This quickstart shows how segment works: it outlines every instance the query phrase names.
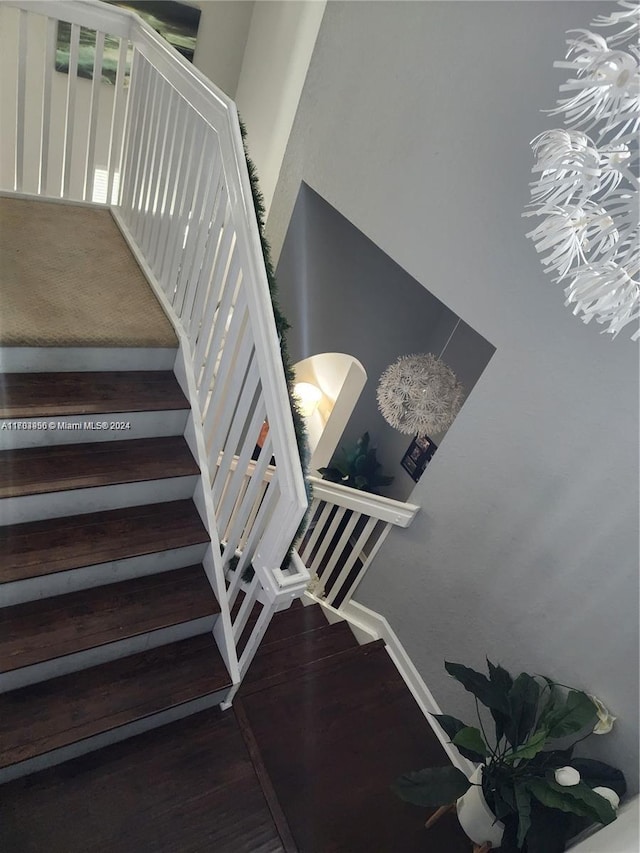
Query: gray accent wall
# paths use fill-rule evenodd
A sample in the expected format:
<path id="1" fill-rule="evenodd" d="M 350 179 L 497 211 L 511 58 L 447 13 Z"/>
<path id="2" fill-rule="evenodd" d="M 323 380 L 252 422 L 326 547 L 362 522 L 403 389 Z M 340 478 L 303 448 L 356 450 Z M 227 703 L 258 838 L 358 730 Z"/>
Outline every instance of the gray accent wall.
<path id="1" fill-rule="evenodd" d="M 291 325 L 287 341 L 293 362 L 321 352 L 343 352 L 357 357 L 367 372 L 367 381 L 339 445 L 350 449 L 364 432 L 368 431 L 385 473 L 394 477 L 393 484 L 381 490 L 385 496 L 407 501 L 416 485 L 400 463 L 413 437 L 399 432 L 388 425 L 377 408 L 376 390 L 381 373 L 401 355 L 429 352 L 439 356 L 444 349 L 443 360 L 454 369 L 468 396 L 494 351 L 494 347 L 459 318 L 309 187 L 302 183 L 276 271 L 282 308 Z M 439 445 L 445 434 L 429 436 Z"/>
<path id="2" fill-rule="evenodd" d="M 619 718 L 612 734 L 585 742 L 583 751 L 623 768 L 634 792 L 638 790 L 638 523 L 639 513 L 638 348 L 626 332 L 613 342 L 594 325 L 585 326 L 564 307 L 562 288 L 549 282 L 525 233 L 532 225 L 520 215 L 528 199 L 531 162 L 529 140 L 556 121 L 540 111 L 553 106 L 567 74 L 552 65 L 563 56 L 566 29 L 588 27 L 593 17 L 613 8 L 608 2 L 336 2 L 328 4 L 308 73 L 269 218 L 268 232 L 278 255 L 303 180 L 404 269 L 497 348 L 413 496 L 423 509 L 410 529 L 391 533 L 355 598 L 387 617 L 444 711 L 470 718 L 471 700 L 443 671 L 444 659 L 482 668 L 485 654 L 514 671 L 541 673 L 599 695 Z"/>

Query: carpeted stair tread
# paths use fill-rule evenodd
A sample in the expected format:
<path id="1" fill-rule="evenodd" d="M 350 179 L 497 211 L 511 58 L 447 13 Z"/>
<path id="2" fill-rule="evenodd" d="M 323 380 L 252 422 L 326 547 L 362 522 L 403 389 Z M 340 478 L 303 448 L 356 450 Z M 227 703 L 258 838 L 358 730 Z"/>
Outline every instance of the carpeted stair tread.
<path id="1" fill-rule="evenodd" d="M 188 409 L 189 405 L 173 373 L 169 371 L 119 371 L 115 372 L 80 372 L 4 374 L 0 401 L 0 418 L 48 418 L 59 416 L 177 410 Z"/>
<path id="2" fill-rule="evenodd" d="M 6 672 L 86 650 L 218 613 L 220 609 L 202 566 L 192 566 L 155 575 L 136 578 L 108 585 L 0 609 L 0 671 Z"/>
<path id="3" fill-rule="evenodd" d="M 5 767 L 71 744 L 222 690 L 230 685 L 229 676 L 211 634 L 207 633 L 7 693 L 0 695 L 0 767 Z"/>
<path id="4" fill-rule="evenodd" d="M 272 676 L 275 672 L 284 673 L 301 668 L 310 663 L 329 658 L 348 649 L 356 648 L 358 644 L 346 621 L 329 624 L 325 622 L 324 626 L 290 637 L 270 641 L 265 637 L 256 654 L 243 681 L 243 688 L 254 686 L 264 679 Z"/>
<path id="5" fill-rule="evenodd" d="M 14 449 L 0 452 L 0 498 L 7 498 L 85 488 L 129 483 L 198 474 L 198 468 L 182 435 L 165 437 Z"/>
<path id="6" fill-rule="evenodd" d="M 176 334 L 109 211 L 81 206 L 5 197 L 0 199 L 0 255 L 2 259 L 3 304 L 12 310 L 4 310 L 0 327 L 0 345 L 30 347 L 177 347 Z"/>
<path id="7" fill-rule="evenodd" d="M 0 552 L 3 556 L 0 566 L 0 584 L 159 552 L 209 542 L 208 535 L 192 500 L 181 500 L 11 525 L 0 527 Z"/>

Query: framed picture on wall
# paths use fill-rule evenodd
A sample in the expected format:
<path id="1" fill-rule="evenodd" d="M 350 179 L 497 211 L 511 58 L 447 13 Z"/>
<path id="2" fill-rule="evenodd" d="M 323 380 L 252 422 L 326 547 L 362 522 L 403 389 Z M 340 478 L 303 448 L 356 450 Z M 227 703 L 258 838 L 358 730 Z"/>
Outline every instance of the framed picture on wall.
<path id="1" fill-rule="evenodd" d="M 418 482 L 424 471 L 428 463 L 437 449 L 437 445 L 427 436 L 422 437 L 416 436 L 405 453 L 401 461 L 402 466 L 412 478 L 416 482 Z"/>
<path id="2" fill-rule="evenodd" d="M 188 60 L 193 61 L 200 16 L 200 10 L 189 4 L 170 0 L 106 0 L 111 4 L 135 12 L 164 38 Z M 78 77 L 93 80 L 96 35 L 95 31 L 81 28 L 78 61 Z M 102 82 L 113 85 L 115 81 L 119 51 L 119 39 L 108 35 L 105 40 L 101 73 Z M 68 73 L 70 46 L 71 24 L 61 21 L 58 24 L 55 66 L 56 70 L 62 73 Z M 130 56 L 127 61 L 127 77 L 129 72 Z"/>

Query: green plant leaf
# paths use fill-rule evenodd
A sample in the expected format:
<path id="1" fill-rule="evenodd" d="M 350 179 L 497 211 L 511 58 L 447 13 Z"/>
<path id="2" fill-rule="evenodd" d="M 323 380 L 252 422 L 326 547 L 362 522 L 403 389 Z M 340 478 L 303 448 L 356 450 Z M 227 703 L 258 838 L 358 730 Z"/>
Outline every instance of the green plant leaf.
<path id="1" fill-rule="evenodd" d="M 517 845 L 520 849 L 523 845 L 527 834 L 531 825 L 531 798 L 529 792 L 523 784 L 516 784 L 514 788 L 516 802 L 519 820 L 518 826 Z"/>
<path id="2" fill-rule="evenodd" d="M 432 714 L 431 716 L 438 721 L 439 724 L 448 736 L 452 742 L 458 732 L 467 727 L 462 721 L 452 716 L 439 714 Z"/>
<path id="3" fill-rule="evenodd" d="M 499 665 L 494 665 L 487 657 L 487 664 L 490 682 L 504 695 L 507 702 L 509 692 L 514 681 L 508 671 Z M 493 708 L 489 708 L 494 721 L 496 732 L 496 741 L 498 744 L 504 735 L 509 718 L 507 714 Z"/>
<path id="4" fill-rule="evenodd" d="M 518 817 L 515 811 L 506 817 L 503 821 L 505 827 L 500 849 L 500 853 L 518 853 L 519 849 L 517 846 L 517 835 Z"/>
<path id="5" fill-rule="evenodd" d="M 539 753 L 531 759 L 531 766 L 538 769 L 543 770 L 548 767 L 557 768 L 565 766 L 571 763 L 574 747 L 572 746 L 565 750 L 555 750 L 543 751 Z"/>
<path id="6" fill-rule="evenodd" d="M 446 715 L 432 715 L 439 723 L 452 742 L 459 731 L 467 728 L 466 724 L 456 718 Z M 480 755 L 476 752 L 467 749 L 463 746 L 456 744 L 456 746 L 461 755 L 475 762 L 484 761 L 484 755 Z"/>
<path id="7" fill-rule="evenodd" d="M 536 732 L 530 737 L 528 741 L 516 750 L 505 757 L 504 761 L 510 763 L 518 759 L 531 759 L 543 749 L 548 737 L 547 731 L 544 729 Z"/>
<path id="8" fill-rule="evenodd" d="M 555 782 L 536 778 L 526 780 L 527 788 L 542 805 L 588 818 L 605 825 L 612 822 L 616 817 L 614 810 L 607 800 L 594 792 L 589 786 L 581 782 L 572 786 L 561 786 Z"/>
<path id="9" fill-rule="evenodd" d="M 550 808 L 546 808 L 535 799 L 531 804 L 531 825 L 526 840 L 526 847 L 527 853 L 564 853 L 570 822 L 575 816 Z"/>
<path id="10" fill-rule="evenodd" d="M 356 473 L 363 473 L 367 468 L 367 459 L 366 455 L 362 454 L 355 457 L 353 468 Z"/>
<path id="11" fill-rule="evenodd" d="M 496 685 L 492 684 L 486 676 L 460 664 L 445 661 L 445 668 L 447 672 L 459 681 L 463 687 L 477 697 L 480 702 L 489 708 L 493 708 L 506 714 L 509 714 L 509 707 L 502 692 Z"/>
<path id="12" fill-rule="evenodd" d="M 509 804 L 504 799 L 498 791 L 493 791 L 493 802 L 491 806 L 491 809 L 496 819 L 501 821 L 508 815 L 512 814 L 513 810 Z"/>
<path id="13" fill-rule="evenodd" d="M 513 680 L 509 672 L 500 665 L 494 665 L 487 657 L 487 663 L 490 681 L 503 690 L 504 694 L 508 694 L 513 684 Z"/>
<path id="14" fill-rule="evenodd" d="M 623 797 L 627 791 L 627 786 L 625 778 L 621 771 L 601 762 L 586 758 L 577 758 L 565 763 L 570 763 L 572 767 L 579 771 L 583 782 L 591 788 L 600 787 L 608 787 L 615 791 L 619 797 Z"/>
<path id="15" fill-rule="evenodd" d="M 554 739 L 577 733 L 583 729 L 590 723 L 595 723 L 597 716 L 596 707 L 586 694 L 580 691 L 570 690 L 564 703 L 549 713 L 545 721 L 545 725 L 548 729 L 550 739 Z"/>
<path id="16" fill-rule="evenodd" d="M 521 673 L 514 681 L 508 695 L 511 712 L 510 718 L 505 727 L 505 732 L 510 744 L 515 748 L 526 740 L 535 724 L 540 690 L 538 683 L 532 677 L 525 673 Z"/>
<path id="17" fill-rule="evenodd" d="M 457 746 L 462 747 L 469 752 L 473 753 L 477 756 L 475 760 L 484 761 L 488 753 L 487 747 L 480 731 L 474 727 L 465 727 L 456 734 L 453 739 L 453 744 Z"/>
<path id="18" fill-rule="evenodd" d="M 395 794 L 405 801 L 423 807 L 437 807 L 449 804 L 455 801 L 469 789 L 470 784 L 466 776 L 458 769 L 450 765 L 445 767 L 435 768 L 429 768 L 404 774 L 394 781 L 391 787 Z"/>
<path id="19" fill-rule="evenodd" d="M 500 794 L 501 797 L 510 808 L 512 812 L 517 812 L 517 804 L 515 798 L 514 788 L 512 783 L 502 783 L 499 788 Z"/>

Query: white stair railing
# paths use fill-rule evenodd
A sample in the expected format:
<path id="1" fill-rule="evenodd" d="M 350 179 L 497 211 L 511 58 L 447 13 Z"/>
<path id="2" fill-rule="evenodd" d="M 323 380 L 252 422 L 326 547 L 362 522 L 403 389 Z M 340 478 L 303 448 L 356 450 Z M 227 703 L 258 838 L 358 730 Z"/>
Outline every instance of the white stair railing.
<path id="1" fill-rule="evenodd" d="M 272 614 L 303 593 L 310 576 L 297 559 L 285 570 L 280 569 L 305 511 L 307 502 L 239 124 L 234 104 L 135 14 L 91 0 L 4 0 L 0 4 L 2 49 L 0 68 L 15 121 L 14 135 L 8 113 L 3 117 L 3 157 L 11 157 L 10 170 L 3 159 L 2 188 L 16 193 L 90 203 L 97 201 L 96 176 L 107 186 L 103 197 L 178 330 L 189 364 L 209 474 L 207 486 L 215 524 L 214 553 L 222 541 L 224 550 L 212 557 L 229 614 L 239 592 L 238 581 L 225 581 L 226 567 L 239 552 L 243 566 L 252 564 L 254 575 L 228 633 L 243 674 Z M 70 24 L 70 57 L 67 75 L 53 71 L 59 20 Z M 102 83 L 104 48 L 108 42 L 117 56 L 113 87 Z M 92 82 L 78 77 L 78 57 L 81 50 L 93 50 L 94 70 Z M 248 617 L 258 604 L 263 609 L 247 641 Z M 269 427 L 255 462 L 253 458 L 264 425 Z"/>
<path id="2" fill-rule="evenodd" d="M 393 526 L 406 528 L 410 525 L 419 509 L 417 505 L 405 503 L 317 478 L 311 477 L 314 497 L 307 531 L 298 546 L 299 556 L 312 575 L 310 590 L 317 599 L 338 609 L 349 602 Z"/>

